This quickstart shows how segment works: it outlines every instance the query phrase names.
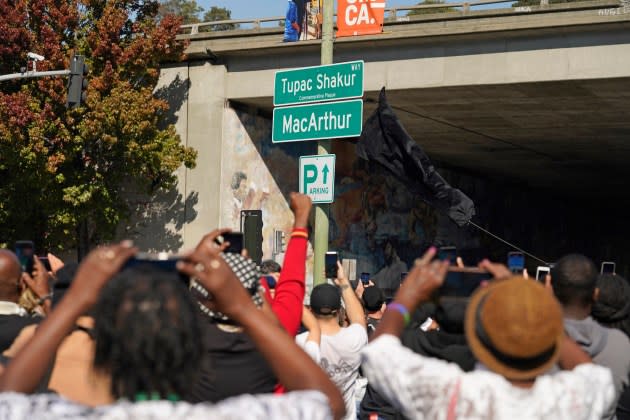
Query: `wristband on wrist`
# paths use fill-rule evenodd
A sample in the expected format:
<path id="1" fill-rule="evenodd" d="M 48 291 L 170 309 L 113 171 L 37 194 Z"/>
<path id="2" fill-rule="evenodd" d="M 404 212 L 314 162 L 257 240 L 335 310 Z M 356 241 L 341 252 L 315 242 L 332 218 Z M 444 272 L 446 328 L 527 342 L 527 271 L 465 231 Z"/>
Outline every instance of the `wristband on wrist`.
<path id="1" fill-rule="evenodd" d="M 391 309 L 397 311 L 402 315 L 404 322 L 404 326 L 406 327 L 410 322 L 411 318 L 409 312 L 406 307 L 399 303 L 391 303 L 387 305 L 387 310 Z"/>
<path id="2" fill-rule="evenodd" d="M 308 234 L 305 232 L 299 231 L 295 231 L 290 234 L 291 238 L 296 237 L 302 237 L 306 239 L 308 239 Z"/>

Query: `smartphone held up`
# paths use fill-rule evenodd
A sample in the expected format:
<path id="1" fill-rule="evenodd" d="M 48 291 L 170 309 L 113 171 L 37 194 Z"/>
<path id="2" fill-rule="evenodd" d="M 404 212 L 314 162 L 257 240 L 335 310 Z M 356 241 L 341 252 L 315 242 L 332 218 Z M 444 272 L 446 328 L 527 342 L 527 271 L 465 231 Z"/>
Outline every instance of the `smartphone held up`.
<path id="1" fill-rule="evenodd" d="M 162 252 L 163 253 L 151 253 L 141 252 L 130 258 L 124 265 L 122 270 L 142 266 L 150 266 L 154 268 L 170 274 L 176 279 L 183 282 L 187 287 L 189 284 L 189 277 L 178 270 L 176 266 L 177 262 L 181 259 L 181 256 Z"/>
<path id="2" fill-rule="evenodd" d="M 360 278 L 361 281 L 364 286 L 368 285 L 370 280 L 370 273 L 364 272 L 362 272 Z"/>
<path id="3" fill-rule="evenodd" d="M 509 252 L 507 258 L 507 264 L 510 271 L 514 273 L 520 273 L 524 271 L 525 265 L 525 256 L 523 252 Z"/>
<path id="4" fill-rule="evenodd" d="M 35 247 L 33 241 L 27 240 L 20 240 L 16 241 L 14 247 L 15 253 L 19 261 L 22 271 L 30 274 L 33 272 L 34 266 Z"/>
<path id="5" fill-rule="evenodd" d="M 334 251 L 328 251 L 325 255 L 325 277 L 328 279 L 335 279 L 337 276 L 338 267 L 337 265 L 339 258 L 338 253 Z"/>
<path id="6" fill-rule="evenodd" d="M 538 266 L 536 272 L 536 281 L 538 281 L 544 284 L 546 280 L 546 276 L 550 274 L 550 267 L 546 266 Z"/>
<path id="7" fill-rule="evenodd" d="M 220 245 L 225 242 L 229 243 L 228 247 L 226 248 L 224 252 L 229 253 L 233 253 L 240 254 L 243 250 L 243 232 L 225 232 L 214 241 Z"/>
<path id="8" fill-rule="evenodd" d="M 600 272 L 602 274 L 615 274 L 616 272 L 616 263 L 614 262 L 602 262 Z"/>

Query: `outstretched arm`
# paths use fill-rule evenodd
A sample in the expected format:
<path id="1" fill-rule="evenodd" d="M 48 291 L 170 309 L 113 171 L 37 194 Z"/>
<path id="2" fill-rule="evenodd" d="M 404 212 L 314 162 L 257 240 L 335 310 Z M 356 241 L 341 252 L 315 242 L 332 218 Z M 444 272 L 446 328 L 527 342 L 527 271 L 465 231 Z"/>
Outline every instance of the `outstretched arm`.
<path id="1" fill-rule="evenodd" d="M 189 256 L 187 262 L 181 261 L 178 266 L 181 271 L 196 278 L 214 297 L 213 304 L 215 308 L 240 324 L 268 362 L 281 383 L 289 390 L 317 390 L 326 395 L 335 418 L 342 418 L 346 410 L 340 392 L 327 376 L 305 352 L 301 350 L 290 336 L 278 326 L 261 317 L 247 292 L 220 255 L 220 250 L 214 242 L 214 238 L 211 233 L 204 238 L 194 253 Z"/>
<path id="2" fill-rule="evenodd" d="M 30 393 L 34 391 L 46 372 L 52 360 L 59 345 L 72 329 L 76 320 L 96 303 L 101 289 L 119 270 L 127 259 L 138 251 L 125 241 L 119 245 L 98 248 L 90 253 L 81 265 L 70 288 L 58 306 L 47 319 L 42 322 L 29 342 L 7 367 L 4 373 L 0 378 L 0 392 L 10 391 L 24 393 Z"/>
<path id="3" fill-rule="evenodd" d="M 291 193 L 291 208 L 295 216 L 293 230 L 288 245 L 279 279 L 275 291 L 275 296 L 271 304 L 273 310 L 287 332 L 293 336 L 298 332 L 305 292 L 305 277 L 306 271 L 305 267 L 308 241 L 308 219 L 312 204 L 308 196 L 298 193 Z"/>
<path id="4" fill-rule="evenodd" d="M 341 295 L 345 305 L 347 316 L 351 324 L 359 324 L 366 328 L 366 318 L 363 307 L 351 285 L 341 263 L 337 262 L 338 266 L 337 278 L 334 282 L 341 288 Z"/>

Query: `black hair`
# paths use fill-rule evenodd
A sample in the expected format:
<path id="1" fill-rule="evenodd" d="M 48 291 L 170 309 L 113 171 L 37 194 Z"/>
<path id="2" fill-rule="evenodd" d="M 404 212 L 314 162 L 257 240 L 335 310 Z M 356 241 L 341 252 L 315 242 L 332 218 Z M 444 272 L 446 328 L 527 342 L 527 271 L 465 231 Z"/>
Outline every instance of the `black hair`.
<path id="1" fill-rule="evenodd" d="M 622 276 L 610 274 L 603 274 L 598 277 L 597 286 L 599 290 L 598 300 L 594 304 L 592 308 L 592 315 L 599 323 L 605 326 L 618 329 L 622 331 L 630 338 L 630 284 Z"/>
<path id="2" fill-rule="evenodd" d="M 262 274 L 265 274 L 278 273 L 281 271 L 281 267 L 276 261 L 268 259 L 268 260 L 263 260 L 260 266 L 260 270 Z"/>
<path id="3" fill-rule="evenodd" d="M 123 271 L 106 285 L 95 308 L 95 326 L 94 331 L 96 346 L 94 362 L 95 369 L 110 375 L 112 380 L 111 391 L 115 398 L 126 398 L 133 401 L 139 393 L 157 393 L 163 399 L 167 399 L 171 394 L 186 395 L 193 383 L 200 366 L 203 349 L 201 334 L 195 307 L 189 292 L 177 274 L 147 265 L 139 265 Z"/>
<path id="4" fill-rule="evenodd" d="M 241 171 L 238 171 L 233 174 L 231 182 L 231 189 L 234 190 L 238 190 L 242 181 L 247 179 L 247 177 L 245 173 Z"/>
<path id="5" fill-rule="evenodd" d="M 551 270 L 552 285 L 554 293 L 556 297 L 562 305 L 570 305 L 587 306 L 593 304 L 593 296 L 596 285 L 598 274 L 597 268 L 589 258 L 583 255 L 577 254 L 570 254 L 560 258 Z"/>

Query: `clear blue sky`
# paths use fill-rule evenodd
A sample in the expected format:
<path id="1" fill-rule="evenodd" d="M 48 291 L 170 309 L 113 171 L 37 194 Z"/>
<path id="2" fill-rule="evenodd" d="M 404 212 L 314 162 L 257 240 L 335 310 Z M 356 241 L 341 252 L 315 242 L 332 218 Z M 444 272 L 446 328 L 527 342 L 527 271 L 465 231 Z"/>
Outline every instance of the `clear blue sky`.
<path id="1" fill-rule="evenodd" d="M 197 3 L 206 10 L 210 9 L 212 6 L 225 7 L 232 11 L 232 18 L 237 19 L 257 18 L 264 17 L 283 16 L 286 10 L 286 0 L 197 0 Z M 421 0 L 387 0 L 386 7 L 408 6 L 417 4 Z"/>

